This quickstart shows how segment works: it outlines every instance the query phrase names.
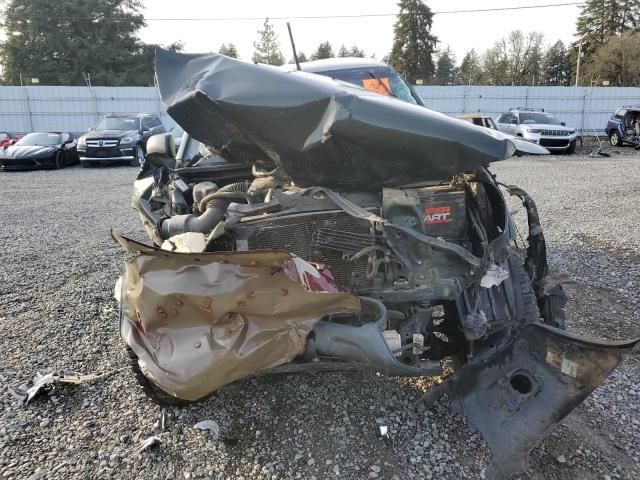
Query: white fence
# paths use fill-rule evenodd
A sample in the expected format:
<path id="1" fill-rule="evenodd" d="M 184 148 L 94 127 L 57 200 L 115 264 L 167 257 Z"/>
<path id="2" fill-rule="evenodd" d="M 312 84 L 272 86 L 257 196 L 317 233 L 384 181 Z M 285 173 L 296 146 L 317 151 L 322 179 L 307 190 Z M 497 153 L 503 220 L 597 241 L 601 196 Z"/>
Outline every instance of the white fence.
<path id="1" fill-rule="evenodd" d="M 45 86 L 0 86 L 0 130 L 18 133 L 33 131 L 60 131 L 83 132 L 92 126 L 106 113 L 146 112 L 158 114 L 167 128 L 173 127 L 174 122 L 165 112 L 159 98 L 157 89 L 152 87 L 95 87 Z M 624 104 L 640 104 L 640 88 L 539 87 L 439 86 L 421 86 L 415 88 L 428 107 L 450 115 L 479 112 L 495 117 L 513 107 L 536 107 L 555 114 L 568 125 L 576 127 L 585 135 L 592 135 L 593 131 L 602 132 L 608 119 L 617 107 Z"/>
<path id="2" fill-rule="evenodd" d="M 1 86 L 0 91 L 0 131 L 19 133 L 35 131 L 66 131 L 81 133 L 94 126 L 101 117 L 108 113 L 120 113 L 145 112 L 158 114 L 167 128 L 172 127 L 175 123 L 165 112 L 156 87 L 98 87 L 50 86 Z"/>
<path id="3" fill-rule="evenodd" d="M 429 108 L 451 115 L 458 115 L 466 113 L 480 113 L 495 117 L 511 108 L 519 107 L 544 108 L 546 112 L 552 113 L 569 126 L 576 127 L 584 136 L 593 135 L 594 130 L 601 134 L 613 112 L 621 105 L 640 104 L 640 88 L 604 87 L 527 87 L 461 86 L 448 87 L 442 86 L 422 86 L 415 89 Z"/>

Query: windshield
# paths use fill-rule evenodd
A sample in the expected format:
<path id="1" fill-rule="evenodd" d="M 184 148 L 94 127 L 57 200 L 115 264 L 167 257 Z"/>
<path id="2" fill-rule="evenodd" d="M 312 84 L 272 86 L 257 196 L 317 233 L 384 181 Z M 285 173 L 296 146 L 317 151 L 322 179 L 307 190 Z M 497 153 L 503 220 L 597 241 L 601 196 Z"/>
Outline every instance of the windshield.
<path id="1" fill-rule="evenodd" d="M 52 146 L 60 144 L 60 135 L 53 133 L 30 133 L 25 136 L 16 143 L 16 145 L 29 146 Z"/>
<path id="2" fill-rule="evenodd" d="M 177 126 L 173 126 L 169 131 L 174 138 L 180 138 L 183 136 L 184 132 L 184 131 L 180 126 L 176 125 Z"/>
<path id="3" fill-rule="evenodd" d="M 542 113 L 532 113 L 519 113 L 520 124 L 540 124 L 561 125 L 561 122 L 554 116 L 550 114 Z"/>
<path id="4" fill-rule="evenodd" d="M 134 130 L 139 130 L 139 119 L 136 117 L 105 117 L 95 126 L 94 130 L 98 131 L 111 130 L 119 130 L 123 131 Z"/>
<path id="5" fill-rule="evenodd" d="M 335 79 L 347 82 L 384 95 L 390 95 L 406 102 L 414 104 L 419 104 L 406 81 L 397 73 L 389 67 L 368 67 L 320 72 L 313 72 L 315 73 Z"/>

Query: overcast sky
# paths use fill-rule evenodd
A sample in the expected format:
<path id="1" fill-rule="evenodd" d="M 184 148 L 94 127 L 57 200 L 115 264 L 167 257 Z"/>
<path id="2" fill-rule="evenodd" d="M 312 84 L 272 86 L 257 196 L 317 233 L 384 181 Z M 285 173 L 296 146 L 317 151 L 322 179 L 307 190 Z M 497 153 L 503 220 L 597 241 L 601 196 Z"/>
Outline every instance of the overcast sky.
<path id="1" fill-rule="evenodd" d="M 207 18 L 270 17 L 278 35 L 283 53 L 287 59 L 292 58 L 285 21 L 274 17 L 398 13 L 397 0 L 325 0 L 318 2 L 299 0 L 145 0 L 146 7 L 145 16 L 149 18 Z M 433 30 L 440 41 L 439 48 L 450 45 L 460 61 L 465 52 L 473 48 L 482 52 L 513 29 L 542 31 L 548 44 L 561 38 L 565 43 L 572 42 L 579 6 L 570 6 L 497 12 L 434 15 Z M 391 49 L 395 16 L 333 19 L 291 19 L 297 49 L 309 55 L 324 40 L 331 41 L 335 51 L 343 44 L 347 46 L 356 44 L 369 55 L 375 54 L 379 58 L 384 57 Z M 257 37 L 257 30 L 263 26 L 260 20 L 191 21 L 150 21 L 141 34 L 143 40 L 150 43 L 169 44 L 177 40 L 185 42 L 185 51 L 193 53 L 217 51 L 222 43 L 232 42 L 237 46 L 241 57 L 249 60 L 253 52 L 253 43 Z M 432 0 L 425 1 L 434 12 L 457 10 L 567 3 L 566 0 Z"/>

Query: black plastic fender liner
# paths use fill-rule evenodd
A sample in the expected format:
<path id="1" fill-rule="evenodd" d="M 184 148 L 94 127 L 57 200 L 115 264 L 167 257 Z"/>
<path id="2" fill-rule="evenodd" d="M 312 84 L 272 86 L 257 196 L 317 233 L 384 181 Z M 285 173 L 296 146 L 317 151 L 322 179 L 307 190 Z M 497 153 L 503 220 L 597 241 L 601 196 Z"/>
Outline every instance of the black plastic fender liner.
<path id="1" fill-rule="evenodd" d="M 525 324 L 509 347 L 488 360 L 465 364 L 455 375 L 454 381 L 450 383 L 448 392 L 453 412 L 465 414 L 471 427 L 481 434 L 492 451 L 493 460 L 484 473 L 487 480 L 507 479 L 527 469 L 529 452 L 545 437 L 547 433 L 579 404 L 601 383 L 640 340 L 640 338 L 621 341 L 607 341 L 578 336 L 543 324 Z"/>

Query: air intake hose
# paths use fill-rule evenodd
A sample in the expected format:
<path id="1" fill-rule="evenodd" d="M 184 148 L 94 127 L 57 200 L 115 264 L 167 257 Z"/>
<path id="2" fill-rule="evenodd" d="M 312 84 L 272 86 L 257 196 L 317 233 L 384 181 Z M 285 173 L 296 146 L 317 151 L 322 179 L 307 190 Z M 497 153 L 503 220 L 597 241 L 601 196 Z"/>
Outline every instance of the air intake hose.
<path id="1" fill-rule="evenodd" d="M 247 191 L 249 187 L 249 182 L 237 182 L 226 186 L 212 193 L 206 195 L 200 202 L 200 209 L 203 213 L 200 216 L 191 214 L 175 216 L 163 221 L 161 225 L 161 235 L 163 239 L 167 239 L 176 235 L 188 232 L 197 232 L 206 234 L 212 231 L 217 224 L 222 220 L 230 203 L 235 200 L 248 201 Z"/>

